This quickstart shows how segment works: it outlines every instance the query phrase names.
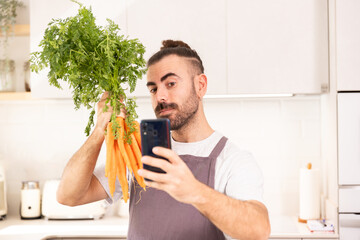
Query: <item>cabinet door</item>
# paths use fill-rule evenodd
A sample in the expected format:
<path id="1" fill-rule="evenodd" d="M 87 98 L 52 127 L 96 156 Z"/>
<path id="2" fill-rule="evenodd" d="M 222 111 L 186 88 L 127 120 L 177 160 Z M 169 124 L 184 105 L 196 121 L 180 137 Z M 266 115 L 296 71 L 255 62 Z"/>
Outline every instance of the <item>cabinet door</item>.
<path id="1" fill-rule="evenodd" d="M 227 10 L 228 34 L 227 40 L 228 58 L 228 92 L 232 94 L 245 93 L 321 93 L 322 87 L 326 90 L 328 83 L 328 32 L 327 9 L 327 0 L 280 0 L 276 1 L 260 0 L 228 0 Z"/>
<path id="2" fill-rule="evenodd" d="M 337 87 L 339 91 L 343 90 L 344 91 L 360 90 L 360 30 L 360 1 L 356 0 L 348 0 L 344 1 L 336 1 L 336 35 L 337 67 Z"/>
<path id="3" fill-rule="evenodd" d="M 129 36 L 138 38 L 146 46 L 146 60 L 160 49 L 162 40 L 171 39 L 184 41 L 197 51 L 203 63 L 208 80 L 208 94 L 222 94 L 226 92 L 226 44 L 225 1 L 209 0 L 174 0 L 170 1 L 166 0 L 155 0 L 151 1 L 145 0 L 133 0 L 128 2 L 127 10 L 128 30 Z M 138 82 L 138 86 L 134 95 L 141 96 L 150 96 L 146 87 L 146 76 Z"/>
<path id="4" fill-rule="evenodd" d="M 360 185 L 360 176 L 359 172 L 360 166 L 360 99 L 360 93 L 339 93 L 338 96 L 338 157 L 339 185 Z"/>
<path id="5" fill-rule="evenodd" d="M 356 214 L 339 214 L 339 239 L 342 240 L 356 240 L 360 239 L 360 216 Z"/>
<path id="6" fill-rule="evenodd" d="M 41 50 L 38 46 L 44 35 L 44 32 L 49 22 L 53 19 L 59 18 L 63 19 L 67 17 L 76 15 L 79 7 L 76 3 L 70 1 L 56 0 L 49 1 L 47 0 L 30 0 L 30 51 L 32 52 Z M 96 23 L 100 25 L 106 25 L 106 18 L 113 20 L 122 29 L 121 33 L 123 34 L 127 33 L 125 28 L 126 24 L 125 4 L 124 1 L 110 0 L 101 1 L 87 0 L 79 1 L 86 6 L 91 6 L 95 17 L 96 17 Z M 32 96 L 36 98 L 71 98 L 71 92 L 66 84 L 63 84 L 63 90 L 60 90 L 53 86 L 49 85 L 47 76 L 48 70 L 43 70 L 38 74 L 31 72 L 31 78 Z"/>

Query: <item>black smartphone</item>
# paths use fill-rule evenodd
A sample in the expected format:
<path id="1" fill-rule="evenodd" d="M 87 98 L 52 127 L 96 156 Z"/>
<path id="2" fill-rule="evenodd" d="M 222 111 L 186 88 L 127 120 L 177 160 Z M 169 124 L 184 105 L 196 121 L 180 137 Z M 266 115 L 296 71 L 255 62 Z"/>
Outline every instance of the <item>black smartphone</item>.
<path id="1" fill-rule="evenodd" d="M 158 158 L 166 159 L 157 155 L 152 152 L 153 147 L 159 146 L 171 149 L 170 123 L 169 119 L 163 118 L 158 119 L 150 119 L 142 120 L 140 124 L 141 140 L 141 151 L 143 156 L 147 155 Z M 144 164 L 143 167 L 148 170 L 159 173 L 166 173 L 162 169 Z"/>

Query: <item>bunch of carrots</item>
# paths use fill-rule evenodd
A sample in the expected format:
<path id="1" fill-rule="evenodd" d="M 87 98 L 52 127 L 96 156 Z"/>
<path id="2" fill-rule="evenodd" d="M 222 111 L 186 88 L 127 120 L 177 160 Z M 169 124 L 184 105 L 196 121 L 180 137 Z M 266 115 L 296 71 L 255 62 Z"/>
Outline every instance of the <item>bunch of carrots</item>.
<path id="1" fill-rule="evenodd" d="M 130 144 L 125 138 L 125 131 L 129 131 L 123 117 L 117 117 L 116 120 L 120 127 L 119 131 L 119 135 L 117 139 L 115 137 L 112 130 L 112 124 L 110 121 L 107 126 L 106 141 L 107 148 L 106 157 L 105 175 L 108 179 L 108 182 L 111 195 L 113 196 L 115 189 L 116 178 L 118 178 L 120 184 L 122 189 L 123 198 L 126 203 L 129 198 L 128 191 L 128 183 L 127 179 L 126 168 L 128 169 L 131 176 L 134 176 L 140 186 L 145 190 L 145 186 L 144 178 L 138 175 L 137 170 L 143 168 L 141 160 L 141 143 L 139 123 L 136 121 L 134 122 L 135 126 L 135 130 L 130 136 Z"/>

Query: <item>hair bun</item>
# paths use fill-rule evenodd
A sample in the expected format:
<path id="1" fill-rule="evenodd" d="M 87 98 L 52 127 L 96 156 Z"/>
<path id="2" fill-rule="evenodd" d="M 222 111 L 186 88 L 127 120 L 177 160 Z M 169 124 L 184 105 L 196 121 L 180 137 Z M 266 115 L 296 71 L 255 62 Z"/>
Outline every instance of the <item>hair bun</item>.
<path id="1" fill-rule="evenodd" d="M 162 50 L 166 48 L 171 48 L 182 47 L 186 48 L 191 49 L 189 45 L 182 41 L 177 41 L 179 40 L 173 41 L 175 40 L 166 40 L 162 41 L 162 47 L 159 49 Z"/>

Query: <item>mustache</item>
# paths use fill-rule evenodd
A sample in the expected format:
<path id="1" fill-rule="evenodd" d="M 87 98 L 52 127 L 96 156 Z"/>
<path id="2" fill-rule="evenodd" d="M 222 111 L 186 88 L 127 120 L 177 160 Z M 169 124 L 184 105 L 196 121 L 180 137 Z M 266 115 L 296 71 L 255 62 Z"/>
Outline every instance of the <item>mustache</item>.
<path id="1" fill-rule="evenodd" d="M 164 109 L 177 109 L 178 107 L 179 106 L 175 103 L 160 103 L 156 106 L 155 111 L 156 112 L 158 112 Z"/>

